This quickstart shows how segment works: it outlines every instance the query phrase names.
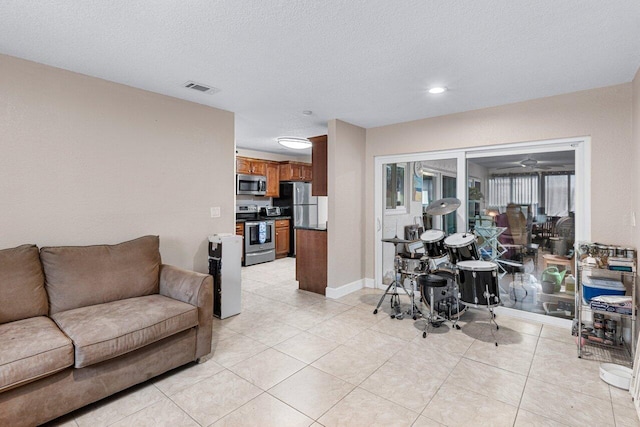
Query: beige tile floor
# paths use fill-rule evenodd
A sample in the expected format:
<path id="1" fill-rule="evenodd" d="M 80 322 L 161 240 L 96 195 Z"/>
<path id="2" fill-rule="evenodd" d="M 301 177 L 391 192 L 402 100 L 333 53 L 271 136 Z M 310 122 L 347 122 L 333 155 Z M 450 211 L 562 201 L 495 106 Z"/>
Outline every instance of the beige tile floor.
<path id="1" fill-rule="evenodd" d="M 495 346 L 483 312 L 466 312 L 459 331 L 444 325 L 422 339 L 422 321 L 390 319 L 388 299 L 378 315 L 371 314 L 381 294 L 378 290 L 364 289 L 337 300 L 299 291 L 294 276 L 295 260 L 283 259 L 275 262 L 243 268 L 243 306 L 241 314 L 225 320 L 214 320 L 213 353 L 207 362 L 183 367 L 59 419 L 53 425 L 84 426 L 425 426 L 562 426 L 640 426 L 629 393 L 604 384 L 598 377 L 598 363 L 577 358 L 570 331 L 502 316 L 496 318 L 501 327 L 496 334 L 499 346 Z"/>

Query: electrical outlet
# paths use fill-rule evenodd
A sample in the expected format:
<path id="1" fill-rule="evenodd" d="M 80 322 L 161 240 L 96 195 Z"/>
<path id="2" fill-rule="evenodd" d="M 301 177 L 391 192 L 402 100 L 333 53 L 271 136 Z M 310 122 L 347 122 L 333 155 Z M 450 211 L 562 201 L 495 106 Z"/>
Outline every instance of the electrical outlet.
<path id="1" fill-rule="evenodd" d="M 219 218 L 221 215 L 221 208 L 219 207 L 211 207 L 210 209 L 211 217 L 214 218 Z"/>

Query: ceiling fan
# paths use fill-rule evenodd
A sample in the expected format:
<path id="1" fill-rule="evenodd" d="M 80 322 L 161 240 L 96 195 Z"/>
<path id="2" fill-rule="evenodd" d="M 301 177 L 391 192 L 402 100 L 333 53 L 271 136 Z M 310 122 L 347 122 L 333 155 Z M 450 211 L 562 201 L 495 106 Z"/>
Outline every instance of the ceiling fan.
<path id="1" fill-rule="evenodd" d="M 543 170 L 550 170 L 552 166 L 549 166 L 542 164 L 537 160 L 530 157 L 527 157 L 521 161 L 511 165 L 495 168 L 499 170 L 507 169 L 511 169 L 520 167 L 532 170 L 534 169 Z M 553 164 L 557 167 L 566 166 L 566 164 Z"/>

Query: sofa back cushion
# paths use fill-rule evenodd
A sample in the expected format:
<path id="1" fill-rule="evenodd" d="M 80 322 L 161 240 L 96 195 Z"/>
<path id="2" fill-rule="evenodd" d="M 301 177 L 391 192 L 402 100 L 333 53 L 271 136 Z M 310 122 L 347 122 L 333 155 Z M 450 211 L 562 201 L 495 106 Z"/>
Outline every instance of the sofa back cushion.
<path id="1" fill-rule="evenodd" d="M 114 245 L 51 247 L 43 247 L 40 252 L 40 256 L 44 270 L 46 287 L 49 298 L 49 310 L 50 314 L 77 308 L 129 298 L 158 293 L 159 267 L 161 262 L 158 236 L 145 236 L 134 240 Z"/>
<path id="2" fill-rule="evenodd" d="M 37 246 L 26 244 L 15 248 L 0 250 L 0 324 L 38 316 L 46 315 L 48 311 L 48 303 L 44 285 L 44 279 Z"/>

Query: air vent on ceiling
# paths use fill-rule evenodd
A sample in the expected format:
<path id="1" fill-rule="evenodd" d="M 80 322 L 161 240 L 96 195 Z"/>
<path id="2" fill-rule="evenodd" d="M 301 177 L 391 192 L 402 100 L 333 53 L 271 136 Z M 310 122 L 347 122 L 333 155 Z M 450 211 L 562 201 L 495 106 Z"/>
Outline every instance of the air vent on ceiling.
<path id="1" fill-rule="evenodd" d="M 204 84 L 198 83 L 191 81 L 187 81 L 183 86 L 186 88 L 195 90 L 202 93 L 211 94 L 209 95 L 216 93 L 220 91 L 220 89 L 210 86 Z"/>

